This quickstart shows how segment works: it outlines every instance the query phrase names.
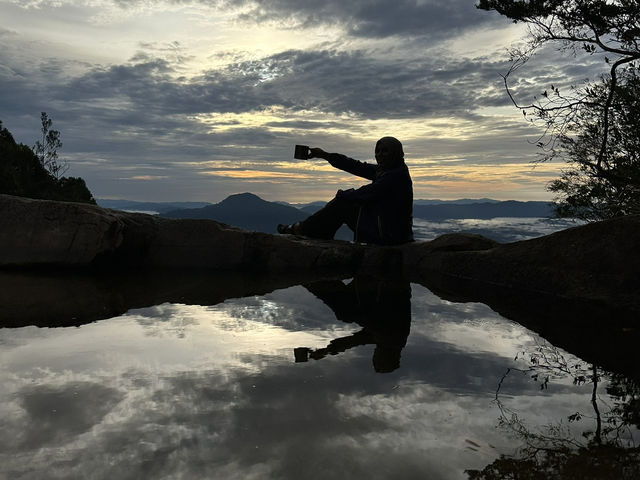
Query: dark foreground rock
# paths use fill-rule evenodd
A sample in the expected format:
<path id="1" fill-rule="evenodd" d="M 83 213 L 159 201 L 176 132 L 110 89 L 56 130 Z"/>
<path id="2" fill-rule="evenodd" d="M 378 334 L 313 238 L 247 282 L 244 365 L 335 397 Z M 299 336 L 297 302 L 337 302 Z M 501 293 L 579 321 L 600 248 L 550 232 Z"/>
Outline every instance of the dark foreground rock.
<path id="1" fill-rule="evenodd" d="M 166 219 L 144 214 L 129 213 L 81 204 L 36 200 L 0 195 L 0 268 L 7 269 L 77 267 L 131 269 L 154 268 L 176 268 L 265 272 L 331 272 L 354 273 L 366 271 L 383 274 L 402 273 L 413 281 L 438 286 L 445 291 L 452 282 L 470 285 L 467 290 L 487 290 L 506 295 L 542 296 L 570 300 L 595 302 L 617 308 L 638 310 L 640 303 L 640 216 L 631 216 L 577 227 L 532 240 L 503 244 L 476 235 L 449 234 L 428 242 L 420 242 L 394 247 L 369 246 L 337 241 L 317 241 L 290 236 L 249 232 L 210 220 Z"/>

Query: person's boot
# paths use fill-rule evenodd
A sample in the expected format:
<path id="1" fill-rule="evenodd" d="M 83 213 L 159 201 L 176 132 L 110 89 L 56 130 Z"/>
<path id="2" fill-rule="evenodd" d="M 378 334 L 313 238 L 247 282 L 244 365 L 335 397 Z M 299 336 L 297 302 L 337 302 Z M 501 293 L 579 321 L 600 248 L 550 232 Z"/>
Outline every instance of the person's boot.
<path id="1" fill-rule="evenodd" d="M 289 224 L 291 225 L 279 224 L 277 228 L 278 233 L 283 234 L 300 235 L 301 233 L 300 232 L 301 228 L 300 227 L 300 223 L 298 222 L 299 223 Z"/>

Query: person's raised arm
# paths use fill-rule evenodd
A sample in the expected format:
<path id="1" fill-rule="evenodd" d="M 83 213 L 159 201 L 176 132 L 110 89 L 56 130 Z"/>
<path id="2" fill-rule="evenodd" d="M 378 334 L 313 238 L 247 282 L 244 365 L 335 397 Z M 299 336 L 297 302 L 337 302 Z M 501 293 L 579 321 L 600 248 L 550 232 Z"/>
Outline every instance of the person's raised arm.
<path id="1" fill-rule="evenodd" d="M 321 158 L 326 160 L 334 167 L 345 171 L 354 175 L 366 178 L 370 180 L 374 180 L 376 173 L 376 166 L 368 163 L 358 161 L 341 154 L 335 153 L 329 153 L 320 148 L 315 147 L 310 149 L 310 153 L 309 158 Z"/>

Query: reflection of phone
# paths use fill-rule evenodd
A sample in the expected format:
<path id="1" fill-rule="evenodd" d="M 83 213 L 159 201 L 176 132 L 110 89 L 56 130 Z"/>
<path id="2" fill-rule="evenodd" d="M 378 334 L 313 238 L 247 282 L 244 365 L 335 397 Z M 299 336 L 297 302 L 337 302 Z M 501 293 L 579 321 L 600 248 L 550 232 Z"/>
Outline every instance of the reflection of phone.
<path id="1" fill-rule="evenodd" d="M 309 358 L 309 353 L 312 351 L 307 347 L 296 347 L 298 348 L 294 348 L 294 352 L 295 362 L 298 363 L 303 362 L 307 362 Z"/>
<path id="2" fill-rule="evenodd" d="M 308 146 L 304 145 L 296 145 L 295 147 L 294 158 L 297 159 L 305 159 L 303 160 L 309 159 L 310 150 Z"/>

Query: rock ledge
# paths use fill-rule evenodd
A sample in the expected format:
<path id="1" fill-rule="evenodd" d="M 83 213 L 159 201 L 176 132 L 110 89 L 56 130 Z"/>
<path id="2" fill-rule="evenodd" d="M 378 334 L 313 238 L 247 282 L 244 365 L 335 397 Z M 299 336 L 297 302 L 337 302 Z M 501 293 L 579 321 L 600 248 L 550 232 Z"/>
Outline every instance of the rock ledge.
<path id="1" fill-rule="evenodd" d="M 339 241 L 317 241 L 286 235 L 275 235 L 246 231 L 209 220 L 166 219 L 149 215 L 110 210 L 90 205 L 28 199 L 0 194 L 0 269 L 44 268 L 49 269 L 64 267 L 137 269 L 148 268 L 174 268 L 274 272 L 301 271 L 323 271 L 348 272 L 373 271 L 384 274 L 404 274 L 414 281 L 444 285 L 453 280 L 468 282 L 479 288 L 501 289 L 510 294 L 547 295 L 564 298 L 596 300 L 620 307 L 639 309 L 640 261 L 640 216 L 631 216 L 580 226 L 535 239 L 502 245 L 478 235 L 447 234 L 428 242 L 420 242 L 394 247 L 368 246 Z"/>

